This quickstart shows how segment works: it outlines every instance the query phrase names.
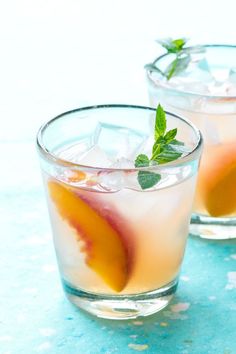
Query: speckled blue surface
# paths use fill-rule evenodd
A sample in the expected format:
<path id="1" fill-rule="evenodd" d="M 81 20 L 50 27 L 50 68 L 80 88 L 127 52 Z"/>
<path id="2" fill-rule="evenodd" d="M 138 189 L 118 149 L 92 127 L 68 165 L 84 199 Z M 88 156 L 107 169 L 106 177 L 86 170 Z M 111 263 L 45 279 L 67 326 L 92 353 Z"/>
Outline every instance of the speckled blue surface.
<path id="1" fill-rule="evenodd" d="M 148 318 L 121 322 L 97 319 L 73 307 L 66 299 L 61 289 L 51 237 L 51 233 L 36 152 L 33 142 L 6 142 L 1 142 L 1 165 L 8 166 L 1 172 L 1 199 L 0 214 L 1 224 L 0 263 L 1 283 L 0 294 L 1 300 L 0 323 L 0 354 L 24 354 L 39 353 L 62 354 L 131 353 L 142 352 L 146 353 L 185 354 L 231 354 L 236 353 L 236 244 L 234 240 L 221 242 L 207 241 L 195 238 L 189 239 L 178 290 L 176 295 L 169 306 L 161 312 Z"/>

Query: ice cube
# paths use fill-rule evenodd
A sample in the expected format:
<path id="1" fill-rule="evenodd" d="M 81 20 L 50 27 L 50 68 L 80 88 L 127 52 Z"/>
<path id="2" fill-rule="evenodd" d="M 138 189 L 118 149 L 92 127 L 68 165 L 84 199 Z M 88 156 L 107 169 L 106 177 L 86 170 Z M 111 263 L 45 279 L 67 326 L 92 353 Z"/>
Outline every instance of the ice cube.
<path id="1" fill-rule="evenodd" d="M 138 190 L 140 189 L 140 187 L 138 183 L 137 174 L 137 172 L 127 171 L 123 171 L 122 178 L 122 186 L 125 188 L 133 189 Z M 134 169 L 134 161 L 129 160 L 123 157 L 115 162 L 112 166 L 113 168 L 117 168 Z"/>
<path id="2" fill-rule="evenodd" d="M 119 171 L 113 170 L 115 171 L 110 171 L 102 173 L 99 176 L 99 182 L 102 187 L 113 191 L 117 191 L 124 188 L 125 186 L 125 171 Z M 117 169 L 130 169 L 134 168 L 134 162 L 129 160 L 124 157 L 122 157 L 113 162 L 110 166 L 110 168 Z"/>
<path id="3" fill-rule="evenodd" d="M 216 69 L 212 69 L 211 73 L 216 83 L 225 83 L 228 79 L 229 78 L 229 74 L 230 70 L 226 68 L 214 68 Z"/>
<path id="4" fill-rule="evenodd" d="M 193 82 L 186 83 L 184 86 L 184 91 L 192 92 L 198 94 L 207 94 L 209 93 L 207 85 L 202 82 L 197 82 L 191 81 Z"/>
<path id="5" fill-rule="evenodd" d="M 135 168 L 134 167 L 134 162 L 124 157 L 122 157 L 118 159 L 113 163 L 112 163 L 110 167 L 112 168 L 129 169 Z"/>
<path id="6" fill-rule="evenodd" d="M 227 95 L 230 96 L 236 96 L 236 67 L 233 68 L 232 67 L 229 73 L 228 82 L 229 84 L 227 90 Z"/>
<path id="7" fill-rule="evenodd" d="M 145 154 L 150 155 L 152 153 L 152 149 L 154 142 L 154 138 L 152 134 L 151 136 L 150 136 L 143 141 L 137 149 L 136 152 L 136 154 L 134 158 L 139 154 Z M 152 126 L 152 132 L 154 128 Z"/>
<path id="8" fill-rule="evenodd" d="M 227 89 L 227 95 L 230 96 L 236 96 L 236 81 L 234 85 L 230 85 Z"/>
<path id="9" fill-rule="evenodd" d="M 198 66 L 203 68 L 204 69 L 209 67 L 207 61 L 205 57 L 205 52 L 204 50 L 200 50 L 195 52 L 191 51 L 191 60 L 190 65 L 193 64 L 198 65 Z"/>
<path id="10" fill-rule="evenodd" d="M 136 190 L 140 190 L 140 187 L 138 183 L 137 176 L 137 172 L 135 171 L 129 171 L 133 169 L 134 169 L 134 162 L 123 157 L 113 163 L 110 167 L 116 169 L 124 169 L 122 170 L 117 170 L 105 172 L 100 174 L 99 177 L 99 183 L 102 187 L 103 188 L 113 191 L 118 191 L 124 188 L 134 189 Z"/>
<path id="11" fill-rule="evenodd" d="M 85 138 L 78 143 L 71 146 L 70 146 L 62 151 L 61 151 L 58 153 L 59 157 L 65 160 L 77 163 L 81 155 L 90 148 L 90 140 L 89 138 Z"/>
<path id="12" fill-rule="evenodd" d="M 202 58 L 202 53 L 198 54 L 194 57 L 193 57 L 187 68 L 176 76 L 171 77 L 168 84 L 178 90 L 196 93 L 203 94 L 208 94 L 208 89 L 207 84 L 215 81 L 211 74 L 207 60 L 204 58 Z"/>
<path id="13" fill-rule="evenodd" d="M 120 126 L 100 122 L 97 126 L 93 138 L 93 143 L 97 145 L 110 157 L 115 160 L 125 156 L 126 157 L 130 157 L 132 158 L 138 146 L 145 140 L 147 136 L 141 132 L 135 130 Z"/>
<path id="14" fill-rule="evenodd" d="M 109 172 L 101 173 L 99 176 L 99 183 L 103 189 L 105 189 L 113 192 L 121 190 L 125 188 L 136 190 L 140 190 L 140 186 L 138 182 L 138 173 L 135 171 L 111 171 Z"/>
<path id="15" fill-rule="evenodd" d="M 203 81 L 202 82 L 196 79 L 197 78 L 187 77 L 174 77 L 170 79 L 169 85 L 170 85 L 176 89 L 182 91 L 191 92 L 201 94 L 207 94 L 208 92 L 208 88 L 207 84 Z"/>
<path id="16" fill-rule="evenodd" d="M 235 84 L 236 86 L 236 68 L 231 68 L 231 71 L 230 69 L 228 79 L 231 84 Z"/>
<path id="17" fill-rule="evenodd" d="M 234 84 L 233 84 L 228 80 L 224 81 L 226 82 L 219 83 L 215 83 L 208 85 L 209 93 L 210 95 L 215 96 L 231 96 L 235 95 L 236 87 L 236 83 Z"/>
<path id="18" fill-rule="evenodd" d="M 212 74 L 214 78 L 214 82 L 209 84 L 208 86 L 209 92 L 212 96 L 235 96 L 236 94 L 236 68 L 227 69 L 225 68 L 217 68 L 212 71 Z"/>
<path id="19" fill-rule="evenodd" d="M 110 167 L 110 166 L 112 163 L 112 161 L 107 155 L 98 145 L 95 145 L 92 147 L 84 153 L 77 158 L 77 163 L 84 165 L 95 167 Z"/>
<path id="20" fill-rule="evenodd" d="M 123 171 L 109 171 L 107 172 L 101 172 L 103 173 L 99 174 L 98 181 L 102 188 L 113 192 L 118 191 L 124 188 L 124 175 Z"/>
<path id="21" fill-rule="evenodd" d="M 207 72 L 210 73 L 210 68 L 207 60 L 205 59 L 207 58 L 204 58 L 202 59 L 197 62 L 197 66 L 198 68 Z"/>

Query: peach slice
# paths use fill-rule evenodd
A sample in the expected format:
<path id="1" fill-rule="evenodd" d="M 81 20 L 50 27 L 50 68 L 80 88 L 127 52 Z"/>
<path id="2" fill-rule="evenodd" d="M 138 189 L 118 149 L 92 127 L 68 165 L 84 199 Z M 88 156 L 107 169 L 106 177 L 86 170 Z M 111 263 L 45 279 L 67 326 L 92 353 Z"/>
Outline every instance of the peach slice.
<path id="1" fill-rule="evenodd" d="M 120 230 L 124 225 L 124 220 L 122 223 L 122 216 L 109 213 L 109 217 L 101 214 L 101 203 L 93 200 L 95 192 L 88 192 L 73 188 L 53 180 L 49 180 L 48 185 L 50 195 L 56 206 L 62 218 L 66 220 L 77 232 L 78 238 L 84 241 L 84 245 L 83 250 L 86 254 L 86 264 L 91 268 L 99 275 L 103 278 L 104 282 L 114 290 L 119 292 L 125 287 L 130 275 L 130 266 L 131 268 L 130 257 L 131 253 L 124 236 L 124 231 Z M 119 230 L 118 221 L 120 226 Z"/>
<path id="2" fill-rule="evenodd" d="M 197 193 L 202 195 L 205 207 L 211 216 L 217 217 L 230 215 L 236 212 L 236 142 L 207 147 L 201 162 L 198 180 L 198 188 Z"/>
<path id="3" fill-rule="evenodd" d="M 71 183 L 76 182 L 74 183 L 82 181 L 86 179 L 86 175 L 85 172 L 78 170 L 68 170 L 66 176 L 66 180 L 69 182 L 73 182 Z"/>
<path id="4" fill-rule="evenodd" d="M 68 183 L 78 183 L 82 181 L 88 186 L 93 186 L 97 184 L 97 180 L 95 178 L 88 175 L 84 172 L 79 170 L 68 170 L 63 177 L 63 180 Z"/>

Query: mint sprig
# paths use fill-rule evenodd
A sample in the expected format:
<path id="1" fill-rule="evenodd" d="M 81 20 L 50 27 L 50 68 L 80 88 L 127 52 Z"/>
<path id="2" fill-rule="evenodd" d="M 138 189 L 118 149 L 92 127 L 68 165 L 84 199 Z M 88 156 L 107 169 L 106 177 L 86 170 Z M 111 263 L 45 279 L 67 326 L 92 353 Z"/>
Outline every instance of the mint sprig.
<path id="1" fill-rule="evenodd" d="M 186 38 L 182 38 L 173 40 L 171 38 L 168 38 L 164 39 L 160 39 L 156 41 L 158 43 L 168 51 L 168 53 L 177 53 L 181 52 L 183 48 L 186 44 L 187 43 L 187 39 Z"/>
<path id="2" fill-rule="evenodd" d="M 203 47 L 199 46 L 188 47 L 188 48 L 185 47 L 188 40 L 186 38 L 182 38 L 176 39 L 167 38 L 158 40 L 157 41 L 162 47 L 166 49 L 168 54 L 174 54 L 175 56 L 174 60 L 168 65 L 164 72 L 158 68 L 155 64 L 155 62 L 144 65 L 147 70 L 148 70 L 157 72 L 163 76 L 168 80 L 172 77 L 177 75 L 184 71 L 188 66 L 191 60 L 191 54 L 204 52 L 205 50 Z"/>
<path id="3" fill-rule="evenodd" d="M 144 154 L 140 154 L 136 157 L 135 162 L 135 167 L 146 167 L 151 166 L 157 164 L 162 164 L 173 161 L 179 158 L 183 153 L 176 150 L 176 145 L 183 145 L 185 144 L 175 139 L 177 132 L 177 128 L 170 130 L 166 132 L 166 115 L 161 105 L 159 104 L 156 111 L 156 115 L 154 133 L 154 144 L 152 150 L 152 155 L 150 158 Z M 161 175 L 154 172 L 146 171 L 138 171 L 138 181 L 142 189 L 147 189 L 152 187 L 158 183 L 161 179 Z"/>

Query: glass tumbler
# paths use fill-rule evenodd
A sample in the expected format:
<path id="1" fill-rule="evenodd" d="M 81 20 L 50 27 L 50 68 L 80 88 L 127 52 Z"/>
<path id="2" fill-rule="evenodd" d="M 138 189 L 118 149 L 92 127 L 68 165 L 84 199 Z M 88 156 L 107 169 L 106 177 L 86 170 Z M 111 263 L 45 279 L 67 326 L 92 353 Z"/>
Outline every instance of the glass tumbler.
<path id="1" fill-rule="evenodd" d="M 201 134 L 191 123 L 173 114 L 166 113 L 168 129 L 178 128 L 178 139 L 185 143 L 186 154 L 177 160 L 166 164 L 139 168 L 134 168 L 134 159 L 138 153 L 149 151 L 154 129 L 155 109 L 140 106 L 118 105 L 101 105 L 76 109 L 62 114 L 43 125 L 38 133 L 37 144 L 47 197 L 55 247 L 62 284 L 66 295 L 73 304 L 99 317 L 114 319 L 123 319 L 149 315 L 158 311 L 167 305 L 175 292 L 186 243 L 200 155 L 202 143 Z M 161 179 L 155 186 L 143 190 L 138 183 L 139 173 L 158 173 Z"/>
<path id="2" fill-rule="evenodd" d="M 147 69 L 147 78 L 150 101 L 151 106 L 155 106 L 159 102 L 169 111 L 187 118 L 193 122 L 202 132 L 204 140 L 204 149 L 200 167 L 193 213 L 190 230 L 191 234 L 198 235 L 204 238 L 215 239 L 236 238 L 236 63 L 236 47 L 228 45 L 204 45 L 200 54 L 196 46 L 196 52 L 192 54 L 190 63 L 180 74 L 168 81 L 162 74 Z M 153 62 L 163 73 L 172 60 L 174 54 L 164 54 Z"/>

